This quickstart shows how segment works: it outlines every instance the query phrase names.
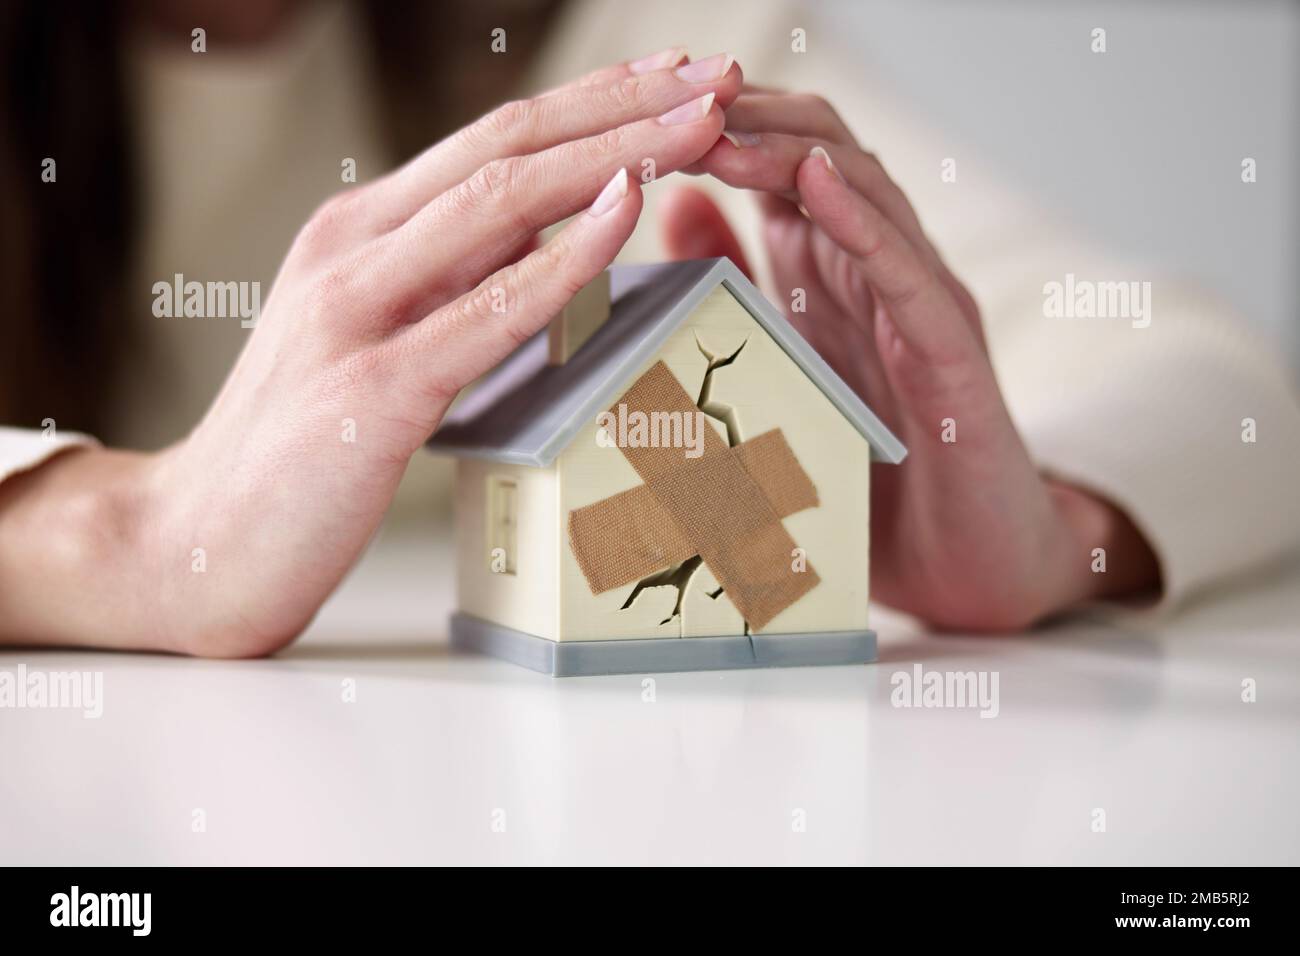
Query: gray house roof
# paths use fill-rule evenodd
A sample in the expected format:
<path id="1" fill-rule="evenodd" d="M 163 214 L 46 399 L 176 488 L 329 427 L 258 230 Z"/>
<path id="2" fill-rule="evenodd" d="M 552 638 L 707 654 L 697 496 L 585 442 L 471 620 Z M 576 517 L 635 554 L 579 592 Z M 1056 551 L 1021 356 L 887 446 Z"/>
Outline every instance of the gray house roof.
<path id="1" fill-rule="evenodd" d="M 891 463 L 902 462 L 907 450 L 730 260 L 723 258 L 639 266 L 614 266 L 611 271 L 611 316 L 564 365 L 548 365 L 546 329 L 517 349 L 453 407 L 427 445 L 432 451 L 515 464 L 549 466 L 585 424 L 609 407 L 634 373 L 651 360 L 682 321 L 720 284 L 724 285 L 870 444 L 874 458 Z"/>

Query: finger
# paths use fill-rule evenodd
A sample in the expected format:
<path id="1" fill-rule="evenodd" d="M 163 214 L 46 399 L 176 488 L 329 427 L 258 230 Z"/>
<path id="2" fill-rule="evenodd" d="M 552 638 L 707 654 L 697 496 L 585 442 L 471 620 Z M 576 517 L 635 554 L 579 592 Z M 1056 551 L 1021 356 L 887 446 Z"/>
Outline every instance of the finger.
<path id="1" fill-rule="evenodd" d="M 755 133 L 776 132 L 797 136 L 813 137 L 823 141 L 856 147 L 857 143 L 846 125 L 828 101 L 819 96 L 807 94 L 763 94 L 744 92 L 726 109 L 727 130 Z"/>
<path id="2" fill-rule="evenodd" d="M 876 157 L 851 145 L 779 132 L 755 133 L 729 129 L 714 147 L 693 166 L 735 187 L 758 190 L 794 203 L 800 202 L 795 174 L 814 145 L 823 148 L 849 183 L 891 220 L 923 255 L 960 306 L 964 317 L 982 348 L 986 349 L 978 307 L 968 291 L 955 277 L 925 233 L 913 206 Z M 763 207 L 770 212 L 774 207 L 766 202 Z"/>
<path id="3" fill-rule="evenodd" d="M 798 201 L 796 173 L 814 145 L 823 148 L 849 183 L 882 211 L 922 249 L 934 252 L 909 201 L 875 157 L 857 148 L 847 130 L 826 103 L 818 97 L 740 97 L 727 110 L 727 134 L 697 165 L 732 186 L 774 193 L 792 201 Z M 732 122 L 738 108 L 742 109 L 744 124 Z M 815 126 L 823 128 L 823 133 L 803 132 Z"/>
<path id="4" fill-rule="evenodd" d="M 398 230 L 379 237 L 366 252 L 376 273 L 386 277 L 382 290 L 388 312 L 403 316 L 422 314 L 472 288 L 479 278 L 499 267 L 510 250 L 526 238 L 586 207 L 620 166 L 640 174 L 646 161 L 652 161 L 660 177 L 700 157 L 717 138 L 722 126 L 722 113 L 709 93 L 656 119 L 645 120 L 529 155 L 493 161 L 465 181 L 437 197 Z"/>
<path id="5" fill-rule="evenodd" d="M 869 315 L 872 300 L 869 291 L 846 305 L 836 285 L 844 282 L 843 270 L 827 270 L 819 259 L 819 245 L 830 243 L 824 233 L 788 203 L 784 211 L 765 218 L 764 237 L 770 260 L 773 280 L 788 320 L 852 389 L 887 423 L 894 421 L 893 400 L 880 364 L 870 323 L 858 319 L 865 311 Z M 803 290 L 802 311 L 796 311 L 791 306 L 795 287 Z M 848 256 L 840 252 L 840 260 L 848 263 Z"/>
<path id="6" fill-rule="evenodd" d="M 540 95 L 547 96 L 568 92 L 586 86 L 614 83 L 629 76 L 639 75 L 657 70 L 671 69 L 686 63 L 689 58 L 685 47 L 671 47 L 654 54 L 631 61 L 600 68 L 576 79 L 546 90 Z"/>
<path id="7" fill-rule="evenodd" d="M 472 175 L 477 169 L 494 160 L 533 153 L 564 143 L 588 137 L 640 120 L 653 118 L 711 92 L 722 108 L 733 102 L 743 82 L 742 71 L 729 54 L 720 54 L 678 67 L 633 74 L 626 65 L 605 76 L 549 95 L 506 103 L 433 147 L 372 188 L 368 200 L 374 229 L 396 228 L 434 198 Z"/>
<path id="8" fill-rule="evenodd" d="M 745 83 L 739 97 L 729 106 L 725 106 L 726 126 L 723 135 L 735 148 L 758 145 L 763 141 L 757 134 L 766 132 L 808 137 L 824 144 L 857 145 L 851 133 L 828 102 L 820 96 L 787 93 L 759 88 Z M 696 163 L 682 171 L 692 175 L 706 174 L 710 171 L 703 163 Z M 794 200 L 791 189 L 784 198 Z"/>
<path id="9" fill-rule="evenodd" d="M 724 137 L 699 161 L 699 165 L 720 180 L 735 187 L 774 193 L 797 203 L 800 199 L 796 174 L 814 146 L 822 148 L 849 184 L 878 208 L 921 250 L 937 257 L 911 204 L 875 158 L 857 148 L 821 139 L 776 132 L 749 134 L 751 138 L 742 138 L 739 132 L 728 130 L 733 138 Z"/>
<path id="10" fill-rule="evenodd" d="M 955 301 L 923 256 L 889 218 L 844 180 L 821 150 L 817 149 L 799 166 L 797 177 L 799 194 L 811 219 L 848 254 L 890 316 L 903 341 L 926 360 L 941 365 L 965 362 L 980 350 Z"/>
<path id="11" fill-rule="evenodd" d="M 808 251 L 814 273 L 831 296 L 834 307 L 843 312 L 864 334 L 871 336 L 873 327 L 872 304 L 876 298 L 866 277 L 856 266 L 851 256 L 822 229 L 814 226 L 810 231 Z"/>
<path id="12" fill-rule="evenodd" d="M 670 192 L 660 203 L 658 209 L 662 240 L 671 260 L 701 259 L 727 257 L 752 279 L 752 272 L 739 241 L 718 206 L 703 191 L 690 187 L 682 187 Z"/>
<path id="13" fill-rule="evenodd" d="M 635 227 L 643 203 L 639 184 L 621 168 L 588 210 L 566 226 L 556 237 L 522 260 L 496 272 L 461 297 L 399 333 L 394 344 L 405 370 L 427 398 L 449 402 L 456 393 L 495 365 L 539 331 L 564 308 L 573 296 L 611 263 Z"/>

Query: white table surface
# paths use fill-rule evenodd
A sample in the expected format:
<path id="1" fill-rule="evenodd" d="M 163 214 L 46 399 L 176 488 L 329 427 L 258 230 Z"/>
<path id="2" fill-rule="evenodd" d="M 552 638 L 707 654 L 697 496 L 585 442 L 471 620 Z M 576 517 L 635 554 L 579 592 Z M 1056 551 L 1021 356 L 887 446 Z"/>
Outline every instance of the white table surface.
<path id="1" fill-rule="evenodd" d="M 146 655 L 21 650 L 0 652 L 0 669 L 95 670 L 104 673 L 104 714 L 97 721 L 70 710 L 0 709 L 0 862 L 40 864 L 513 863 L 932 863 L 1239 864 L 1300 862 L 1300 633 L 1300 564 L 1222 593 L 1169 621 L 1078 620 L 1028 638 L 932 637 L 900 618 L 877 612 L 882 660 L 871 666 L 656 675 L 653 702 L 644 701 L 643 675 L 555 680 L 503 662 L 448 651 L 445 641 L 453 572 L 448 545 L 431 532 L 422 538 L 383 536 L 300 642 L 270 661 L 215 662 Z M 891 707 L 891 675 L 917 662 L 926 669 L 998 672 L 999 715 L 985 720 L 972 710 Z M 1242 679 L 1257 681 L 1257 702 L 1241 701 Z M 1092 832 L 1093 809 L 1106 811 L 1106 832 Z M 356 702 L 343 702 L 346 680 L 355 681 Z"/>

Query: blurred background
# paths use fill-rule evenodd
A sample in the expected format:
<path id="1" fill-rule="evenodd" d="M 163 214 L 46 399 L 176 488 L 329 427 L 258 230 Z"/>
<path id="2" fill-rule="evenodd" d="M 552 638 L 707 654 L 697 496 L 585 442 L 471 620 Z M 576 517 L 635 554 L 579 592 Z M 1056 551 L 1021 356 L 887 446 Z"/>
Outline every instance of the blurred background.
<path id="1" fill-rule="evenodd" d="M 1300 4 L 1290 0 L 1064 0 L 1049 3 L 1009 0 L 830 0 L 812 5 L 819 20 L 862 54 L 860 60 L 933 124 L 952 131 L 998 165 L 1004 176 L 1115 250 L 1196 278 L 1227 299 L 1285 349 L 1291 369 L 1300 378 L 1300 203 L 1295 172 L 1300 166 Z M 1107 29 L 1107 55 L 1096 57 L 1078 40 L 1096 26 Z M 1241 183 L 1240 164 L 1246 154 L 1257 160 L 1258 182 Z"/>

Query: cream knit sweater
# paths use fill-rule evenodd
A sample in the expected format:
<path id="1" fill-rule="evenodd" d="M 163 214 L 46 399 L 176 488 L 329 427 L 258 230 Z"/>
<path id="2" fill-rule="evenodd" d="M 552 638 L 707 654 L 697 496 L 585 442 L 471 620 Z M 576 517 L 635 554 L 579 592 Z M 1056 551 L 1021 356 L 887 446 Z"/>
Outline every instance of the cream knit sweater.
<path id="1" fill-rule="evenodd" d="M 630 4 L 591 0 L 571 6 L 532 82 L 538 90 L 616 60 L 683 44 L 697 57 L 724 50 L 736 54 L 751 82 L 824 95 L 869 149 L 877 153 L 915 205 L 932 239 L 981 304 L 992 354 L 1006 400 L 1032 454 L 1044 469 L 1108 497 L 1127 512 L 1151 542 L 1163 567 L 1166 607 L 1202 587 L 1269 563 L 1300 546 L 1300 406 L 1280 364 L 1242 318 L 1187 283 L 1085 247 L 1064 225 L 1049 222 L 959 143 L 920 126 L 896 103 L 842 72 L 848 51 L 834 51 L 835 37 L 814 35 L 805 54 L 790 51 L 791 29 L 811 26 L 795 4 L 655 0 L 653 16 L 629 15 Z M 150 448 L 181 437 L 202 413 L 244 340 L 238 321 L 208 324 L 152 317 L 151 283 L 179 272 L 201 279 L 259 279 L 268 292 L 276 267 L 301 222 L 338 183 L 339 161 L 354 157 L 363 182 L 390 165 L 376 149 L 351 13 L 328 5 L 304 17 L 291 35 L 257 56 L 175 56 L 142 46 L 136 56 L 136 85 L 151 201 L 136 313 L 154 350 L 136 357 L 135 386 L 119 409 L 127 443 Z M 1045 316 L 1044 287 L 1069 275 L 1081 282 L 1150 281 L 1149 322 Z M 0 427 L 0 481 L 84 437 Z M 448 463 L 419 455 L 398 498 L 397 515 L 446 507 Z M 702 179 L 693 181 L 717 197 L 758 265 L 756 212 L 747 197 Z M 625 262 L 660 259 L 654 223 L 656 200 L 671 183 L 651 184 L 641 225 L 621 256 Z M 940 168 L 949 156 L 958 159 L 957 182 L 943 182 Z"/>

